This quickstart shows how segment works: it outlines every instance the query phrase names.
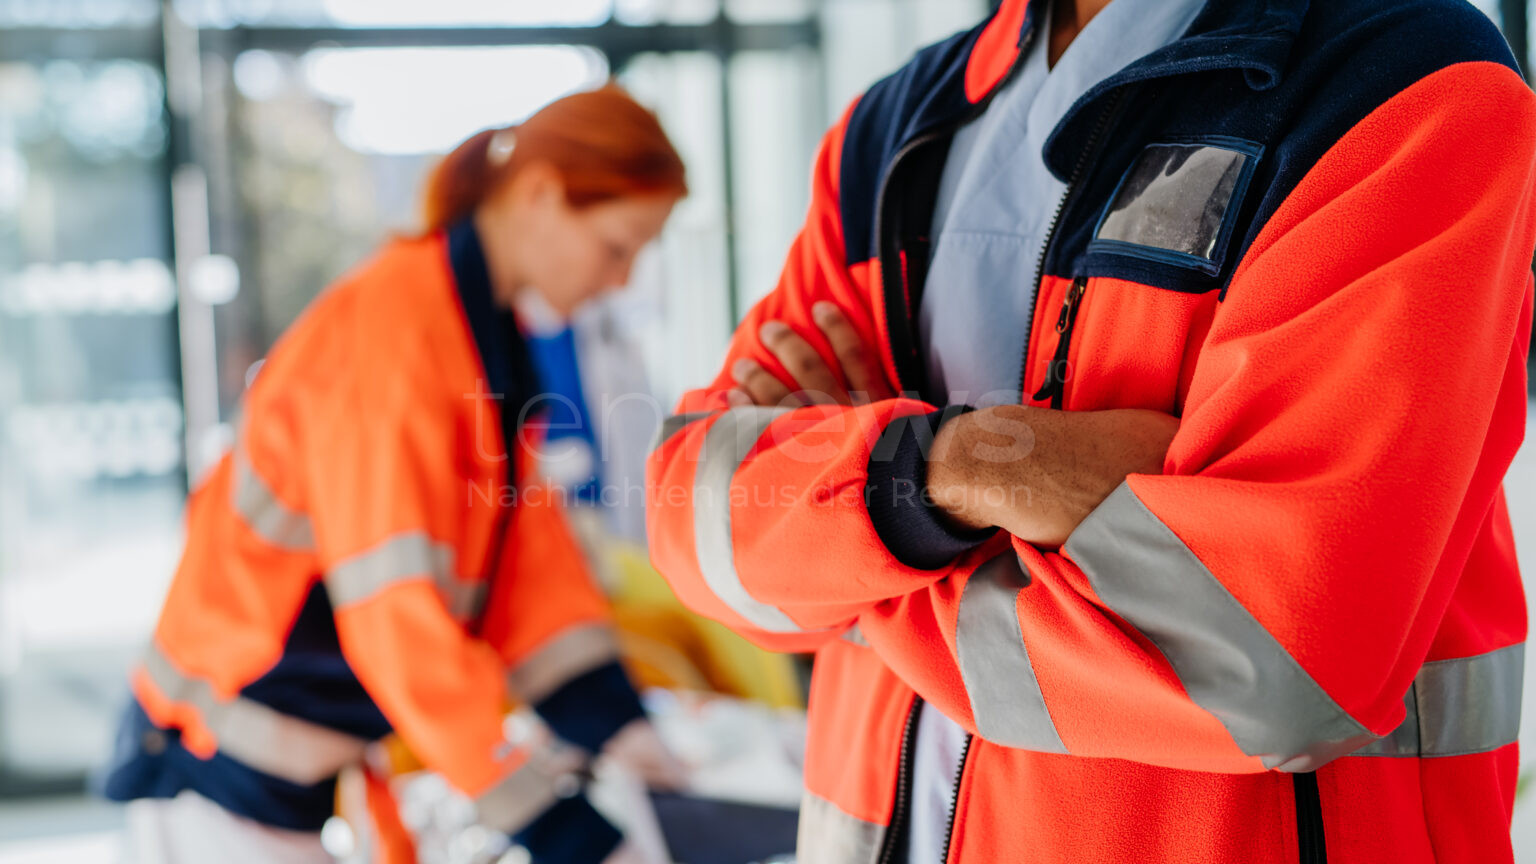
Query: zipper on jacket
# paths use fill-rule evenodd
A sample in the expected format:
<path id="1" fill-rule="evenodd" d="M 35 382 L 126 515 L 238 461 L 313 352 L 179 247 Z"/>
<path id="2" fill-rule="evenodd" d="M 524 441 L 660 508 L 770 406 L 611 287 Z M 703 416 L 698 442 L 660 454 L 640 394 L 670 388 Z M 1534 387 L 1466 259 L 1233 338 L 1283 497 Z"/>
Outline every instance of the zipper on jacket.
<path id="1" fill-rule="evenodd" d="M 1087 277 L 1076 277 L 1065 297 L 1054 329 L 1059 337 L 1054 355 L 1047 369 L 1043 385 L 1033 396 L 1034 400 L 1050 399 L 1050 407 L 1057 410 L 1063 407 L 1068 370 L 1068 356 L 1081 300 L 1086 290 Z"/>
<path id="2" fill-rule="evenodd" d="M 892 816 L 886 831 L 880 853 L 877 859 L 878 864 L 893 864 L 899 851 L 906 841 L 906 823 L 909 818 L 913 767 L 913 753 L 915 749 L 918 717 L 924 703 L 922 697 L 914 697 L 905 722 L 898 764 L 898 772 Z"/>
<path id="3" fill-rule="evenodd" d="M 1327 857 L 1319 789 L 1315 772 L 1293 773 L 1299 864 L 1326 864 Z"/>
<path id="4" fill-rule="evenodd" d="M 898 390 L 905 392 L 920 380 L 916 341 L 912 332 L 917 310 L 909 291 L 900 257 L 904 251 L 899 237 L 891 249 L 884 234 L 893 216 L 889 193 L 895 173 L 913 153 L 932 143 L 951 136 L 960 128 L 983 114 L 997 93 L 1011 81 L 1022 67 L 1039 29 L 1037 23 L 1033 23 L 1020 40 L 1015 58 L 1003 77 L 983 99 L 957 120 L 924 132 L 904 144 L 892 157 L 881 177 L 876 196 L 873 234 L 876 244 L 876 254 L 881 266 L 881 279 L 886 311 L 887 348 L 895 363 Z M 900 339 L 908 344 L 898 345 L 898 330 L 893 325 L 893 310 L 902 310 Z M 903 374 L 904 364 L 913 367 L 908 375 Z"/>
<path id="5" fill-rule="evenodd" d="M 1031 290 L 1032 299 L 1025 322 L 1032 330 L 1034 315 L 1047 258 L 1056 238 L 1060 223 L 1075 195 L 1082 177 L 1098 148 L 1098 143 L 1110 126 L 1112 118 L 1117 115 L 1124 100 L 1125 89 L 1116 92 L 1099 112 L 1090 135 L 1069 176 L 1065 191 L 1052 217 L 1038 259 Z M 1027 337 L 1020 369 L 1020 394 L 1027 392 L 1027 367 L 1031 346 Z M 1065 335 L 1062 341 L 1069 341 Z"/>
<path id="6" fill-rule="evenodd" d="M 967 733 L 962 749 L 953 787 L 945 834 L 945 841 L 942 854 L 937 864 L 947 864 L 951 850 L 958 810 L 958 801 L 961 785 L 964 778 L 970 752 L 974 739 L 973 734 Z"/>

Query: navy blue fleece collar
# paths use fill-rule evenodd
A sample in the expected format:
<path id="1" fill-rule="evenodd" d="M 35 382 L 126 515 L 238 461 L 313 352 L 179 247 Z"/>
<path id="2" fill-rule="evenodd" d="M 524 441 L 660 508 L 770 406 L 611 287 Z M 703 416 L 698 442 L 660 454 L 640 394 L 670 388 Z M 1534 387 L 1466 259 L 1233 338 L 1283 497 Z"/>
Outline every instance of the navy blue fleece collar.
<path id="1" fill-rule="evenodd" d="M 1054 171 L 1062 171 L 1051 155 L 1064 149 L 1054 144 L 1059 136 L 1075 141 L 1085 125 L 1084 110 L 1106 93 L 1128 83 L 1185 74 L 1229 69 L 1242 71 L 1246 84 L 1256 90 L 1267 90 L 1279 85 L 1311 0 L 1210 0 L 1183 37 L 1131 64 L 1090 91 L 1067 113 L 1047 147 L 1047 162 Z M 958 122 L 976 107 L 965 98 L 965 72 L 977 39 L 986 25 L 985 21 L 966 36 L 949 57 L 947 66 L 937 77 L 930 92 L 906 124 L 900 140 L 905 143 L 932 130 Z M 1042 16 L 1045 0 L 1030 0 L 1018 37 L 1022 45 Z"/>
<path id="2" fill-rule="evenodd" d="M 1292 44 L 1301 28 L 1310 0 L 1207 0 L 1205 7 L 1183 37 L 1134 63 L 1114 78 L 1141 79 L 1185 72 L 1224 68 L 1242 69 L 1249 86 L 1259 90 L 1269 89 L 1279 84 Z M 1018 38 L 1021 45 L 1043 13 L 1044 0 L 1031 0 Z"/>
<path id="3" fill-rule="evenodd" d="M 1310 0 L 1209 0 L 1184 37 L 1136 61 L 1091 89 L 1066 113 L 1046 143 L 1044 153 L 1047 165 L 1061 180 L 1067 180 L 1091 128 L 1101 111 L 1104 97 L 1130 84 L 1204 72 L 1240 71 L 1246 84 L 1255 91 L 1268 90 L 1280 85 Z"/>
<path id="4" fill-rule="evenodd" d="M 500 398 L 503 436 L 509 460 L 509 483 L 515 435 L 525 407 L 535 400 L 541 389 L 527 345 L 512 311 L 496 304 L 484 251 L 472 220 L 467 218 L 448 228 L 446 234 L 449 263 L 460 301 L 470 327 L 483 368 L 487 389 Z"/>

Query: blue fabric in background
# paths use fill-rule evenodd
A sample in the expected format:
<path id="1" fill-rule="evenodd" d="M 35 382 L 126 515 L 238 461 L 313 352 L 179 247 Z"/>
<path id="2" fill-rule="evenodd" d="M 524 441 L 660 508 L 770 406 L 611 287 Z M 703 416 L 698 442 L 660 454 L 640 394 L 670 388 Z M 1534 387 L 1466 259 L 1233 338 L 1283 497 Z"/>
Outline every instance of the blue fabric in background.
<path id="1" fill-rule="evenodd" d="M 574 329 L 568 325 L 556 332 L 526 335 L 527 345 L 538 377 L 544 389 L 544 397 L 538 401 L 542 416 L 532 422 L 536 425 L 547 425 L 546 445 L 554 445 L 575 439 L 585 444 L 593 456 L 591 473 L 568 486 L 573 501 L 585 505 L 594 505 L 599 502 L 601 485 L 601 463 L 595 432 L 581 380 Z"/>

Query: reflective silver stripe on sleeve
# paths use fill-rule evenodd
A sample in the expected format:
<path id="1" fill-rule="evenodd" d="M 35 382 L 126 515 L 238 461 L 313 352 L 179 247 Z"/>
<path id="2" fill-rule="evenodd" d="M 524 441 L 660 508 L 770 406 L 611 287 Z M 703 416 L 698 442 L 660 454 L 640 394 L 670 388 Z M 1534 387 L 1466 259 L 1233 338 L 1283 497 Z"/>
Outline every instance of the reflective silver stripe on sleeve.
<path id="1" fill-rule="evenodd" d="M 1310 771 L 1377 738 L 1343 710 L 1166 525 L 1141 502 L 1124 482 L 1069 537 L 1063 550 L 1083 570 L 1102 602 L 1151 640 L 1169 662 L 1192 700 L 1219 719 L 1245 754 L 1259 758 L 1266 767 L 1284 771 Z"/>
<path id="2" fill-rule="evenodd" d="M 1493 751 L 1516 741 L 1520 727 L 1524 645 L 1519 643 L 1484 654 L 1424 663 L 1405 699 L 1407 715 L 1397 729 L 1353 754 L 1358 756 L 1441 757 Z"/>
<path id="3" fill-rule="evenodd" d="M 753 598 L 742 584 L 735 566 L 731 518 L 731 488 L 736 471 L 771 422 L 791 409 L 749 406 L 735 408 L 720 415 L 707 432 L 696 471 L 693 498 L 696 553 L 700 570 L 707 585 L 719 599 L 757 628 L 772 633 L 797 633 L 802 631 L 788 616 L 776 607 Z"/>
<path id="4" fill-rule="evenodd" d="M 1029 583 L 1029 576 L 1011 550 L 983 564 L 971 576 L 964 589 L 958 611 L 955 637 L 958 662 L 977 727 L 983 739 L 1007 746 L 1049 753 L 1068 753 L 1051 718 L 1030 661 L 1017 614 L 1018 595 Z"/>
<path id="5" fill-rule="evenodd" d="M 302 785 L 311 785 L 336 775 L 343 767 L 363 759 L 367 741 L 280 712 L 262 703 L 240 696 L 224 701 L 217 697 L 210 682 L 184 674 L 153 644 L 142 660 L 150 680 L 169 700 L 194 706 L 216 739 L 219 752 L 263 773 Z"/>
<path id="6" fill-rule="evenodd" d="M 879 854 L 886 830 L 885 826 L 865 821 L 849 815 L 829 801 L 806 791 L 803 796 L 799 819 L 796 857 L 799 864 L 874 864 Z"/>
<path id="7" fill-rule="evenodd" d="M 395 584 L 429 579 L 436 586 L 451 614 L 461 619 L 476 616 L 484 600 L 485 584 L 458 579 L 454 574 L 454 550 L 451 545 L 435 541 L 424 532 L 412 531 L 395 535 L 368 550 L 332 565 L 324 578 L 333 607 L 339 610 L 364 601 Z"/>
<path id="8" fill-rule="evenodd" d="M 490 828 L 510 834 L 519 831 L 558 801 L 550 779 L 537 771 L 530 763 L 518 769 L 474 801 L 478 822 Z"/>
<path id="9" fill-rule="evenodd" d="M 649 449 L 653 452 L 658 449 L 689 425 L 697 421 L 711 416 L 714 412 L 703 411 L 673 415 L 666 418 L 658 429 Z"/>
<path id="10" fill-rule="evenodd" d="M 292 551 L 312 551 L 315 546 L 312 525 L 307 515 L 291 509 L 280 500 L 251 464 L 248 457 L 238 446 L 232 456 L 234 473 L 232 496 L 233 508 L 254 533 L 273 546 Z"/>
<path id="11" fill-rule="evenodd" d="M 1418 757 L 1420 753 L 1420 733 L 1418 713 L 1418 705 L 1415 693 L 1415 685 L 1411 685 L 1404 699 L 1405 709 L 1405 719 L 1397 728 L 1387 735 L 1369 743 L 1349 755 L 1360 756 Z"/>
<path id="12" fill-rule="evenodd" d="M 549 640 L 535 652 L 508 672 L 508 684 L 513 693 L 530 705 L 538 703 L 575 678 L 618 659 L 618 643 L 610 626 L 598 624 L 584 624 L 571 627 Z"/>
<path id="13" fill-rule="evenodd" d="M 1429 662 L 1424 665 L 1415 680 L 1421 735 L 1421 753 L 1428 756 L 1448 756 L 1496 749 L 1515 741 L 1519 733 L 1525 646 L 1521 643 L 1478 656 Z"/>

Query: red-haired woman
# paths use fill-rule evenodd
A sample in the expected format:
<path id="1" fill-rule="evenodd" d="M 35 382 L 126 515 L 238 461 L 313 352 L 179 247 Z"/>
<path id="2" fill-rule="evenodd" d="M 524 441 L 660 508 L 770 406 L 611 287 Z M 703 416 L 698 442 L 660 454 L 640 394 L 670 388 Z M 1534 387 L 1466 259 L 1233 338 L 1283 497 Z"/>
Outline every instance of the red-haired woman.
<path id="1" fill-rule="evenodd" d="M 476 802 L 481 823 L 510 833 L 540 861 L 580 864 L 627 856 L 619 834 L 581 795 L 586 759 L 604 751 L 628 763 L 655 785 L 677 781 L 677 769 L 646 722 L 638 698 L 617 662 L 604 599 L 590 577 L 553 496 L 541 494 L 521 416 L 539 389 L 512 308 L 520 292 L 533 291 L 562 314 L 627 281 L 635 255 L 656 236 L 686 188 L 682 163 L 653 115 L 612 85 L 557 100 L 514 129 L 482 131 L 443 160 L 426 187 L 427 234 L 393 242 L 318 298 L 276 345 L 248 394 L 236 445 L 189 500 L 187 544 L 146 658 L 131 678 L 134 697 L 104 791 L 130 804 L 129 852 L 147 862 L 323 862 L 318 830 L 333 812 L 337 774 L 365 757 L 368 744 L 394 730 L 423 761 Z M 537 711 L 557 737 L 520 740 L 502 721 L 508 693 Z"/>

